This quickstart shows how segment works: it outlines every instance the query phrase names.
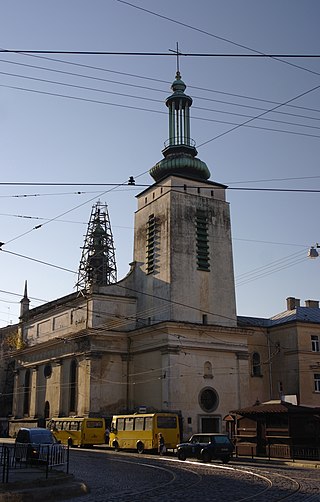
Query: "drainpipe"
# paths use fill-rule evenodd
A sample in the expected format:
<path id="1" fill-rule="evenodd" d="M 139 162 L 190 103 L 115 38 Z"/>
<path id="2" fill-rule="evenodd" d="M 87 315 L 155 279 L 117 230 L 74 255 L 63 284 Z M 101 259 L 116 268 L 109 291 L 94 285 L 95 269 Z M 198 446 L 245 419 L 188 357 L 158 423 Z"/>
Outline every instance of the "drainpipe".
<path id="1" fill-rule="evenodd" d="M 131 344 L 131 340 L 130 336 L 128 336 L 127 349 L 127 356 L 126 375 L 126 407 L 127 413 L 129 410 L 129 381 L 130 361 L 130 356 Z"/>
<path id="2" fill-rule="evenodd" d="M 271 354 L 270 337 L 270 333 L 268 327 L 267 329 L 267 343 L 268 347 L 269 371 L 269 398 L 270 400 L 273 399 L 273 392 L 272 373 L 272 367 Z"/>

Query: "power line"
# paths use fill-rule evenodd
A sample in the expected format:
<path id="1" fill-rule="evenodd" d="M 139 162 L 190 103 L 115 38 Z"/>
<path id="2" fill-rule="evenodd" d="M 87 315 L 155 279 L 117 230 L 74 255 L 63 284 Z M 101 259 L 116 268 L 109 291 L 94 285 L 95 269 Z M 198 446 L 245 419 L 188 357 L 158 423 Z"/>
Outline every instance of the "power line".
<path id="1" fill-rule="evenodd" d="M 56 265 L 44 261 L 29 257 L 25 255 L 19 254 L 11 251 L 5 250 L 1 248 L 1 251 L 8 254 L 19 257 L 38 263 L 43 264 L 50 267 L 61 270 L 73 273 L 73 274 L 77 273 L 75 271 Z"/>
<path id="2" fill-rule="evenodd" d="M 75 55 L 100 55 L 123 56 L 129 56 L 166 57 L 176 57 L 176 55 L 169 52 L 140 52 L 106 51 L 84 51 L 76 50 L 78 51 L 64 50 L 38 50 L 16 49 L 0 49 L 0 53 L 29 54 L 52 54 Z M 202 52 L 196 53 L 179 52 L 179 56 L 186 57 L 208 57 L 229 58 L 227 57 L 236 58 L 320 58 L 320 54 L 276 54 L 270 54 L 257 52 L 256 54 L 230 53 L 206 53 Z"/>
<path id="3" fill-rule="evenodd" d="M 271 55 L 269 56 L 263 52 L 254 49 L 250 47 L 243 44 L 238 43 L 224 37 L 219 36 L 207 31 L 182 22 L 160 14 L 142 7 L 133 4 L 125 0 L 114 0 L 120 3 L 124 4 L 152 15 L 158 17 L 187 28 L 225 42 L 229 43 L 233 45 L 253 52 L 259 55 L 266 56 L 270 57 L 270 58 L 280 62 L 311 73 L 320 75 L 320 74 L 309 69 L 292 63 L 288 61 L 283 60 Z"/>
<path id="4" fill-rule="evenodd" d="M 0 182 L 0 186 L 102 186 L 100 187 L 107 186 L 115 188 L 120 187 L 123 189 L 125 188 L 129 191 L 150 187 L 150 184 L 142 184 L 128 185 L 125 183 L 90 183 L 92 182 L 84 183 L 77 183 L 51 182 Z M 319 193 L 320 189 L 296 189 L 292 188 L 252 187 L 236 187 L 228 186 L 227 189 L 237 191 L 278 192 L 301 193 Z M 59 193 L 57 194 L 43 194 L 21 195 L 19 196 L 25 198 L 31 196 L 69 195 L 65 193 Z M 315 178 L 319 178 L 320 176 L 312 176 L 310 177 L 284 178 L 278 180 L 290 180 Z M 100 193 L 100 196 L 108 192 L 101 193 L 97 191 L 98 192 L 71 192 L 71 195 L 81 195 L 89 193 Z M 82 204 L 48 221 L 52 221 L 83 205 Z M 201 185 L 190 185 L 189 188 L 195 189 L 199 188 L 206 189 L 206 188 Z M 170 188 L 183 188 L 184 184 L 179 184 L 177 185 L 171 185 Z M 225 187 L 216 186 L 215 189 L 224 191 Z M 18 195 L 10 195 L 0 197 L 7 197 L 18 198 Z M 277 181 L 277 178 L 270 180 L 259 180 L 262 181 Z M 210 185 L 207 189 L 210 190 L 213 188 Z M 84 204 L 93 200 L 93 199 L 88 200 Z M 256 180 L 252 182 L 260 182 Z M 147 171 L 143 174 L 149 173 Z"/>
<path id="5" fill-rule="evenodd" d="M 199 120 L 223 124 L 234 125 L 231 129 L 220 134 L 213 138 L 202 143 L 196 146 L 199 148 L 214 140 L 215 140 L 241 127 L 245 127 L 262 130 L 295 135 L 318 138 L 320 137 L 319 135 L 273 128 L 252 125 L 248 125 L 254 120 L 258 119 L 282 106 L 284 106 L 295 99 L 316 89 L 314 88 L 294 98 L 271 109 L 267 110 L 260 114 L 251 118 L 243 123 L 239 124 L 232 122 L 193 116 L 193 120 Z M 64 94 L 38 90 L 16 86 L 0 84 L 0 87 L 18 90 L 43 95 L 59 97 L 73 100 L 118 107 L 132 110 L 136 110 L 167 115 L 165 111 L 151 109 L 135 106 L 103 101 L 101 100 L 86 98 L 77 96 L 65 95 Z M 304 125 L 300 123 L 299 127 L 304 127 Z M 305 126 L 309 128 L 314 126 Z"/>
<path id="6" fill-rule="evenodd" d="M 153 102 L 162 103 L 164 101 L 143 96 L 137 96 L 129 94 L 112 91 L 74 84 L 34 77 L 7 72 L 0 71 L 0 74 L 39 82 L 53 84 L 71 88 L 97 92 L 136 99 Z M 193 109 L 209 112 L 252 118 L 252 116 L 238 113 L 230 111 L 213 109 L 194 106 Z M 261 118 L 261 120 L 300 127 L 315 129 L 320 129 L 320 127 L 310 125 L 268 118 Z M 291 114 L 285 113 L 286 115 L 295 116 L 309 120 L 313 120 L 320 121 L 320 118 L 304 116 L 297 114 Z M 200 99 L 211 101 L 211 98 L 197 98 Z M 261 110 L 268 111 L 265 108 Z M 226 102 L 224 104 L 232 104 Z M 241 106 L 247 107 L 245 104 Z M 258 107 L 250 107 L 255 109 Z"/>
<path id="7" fill-rule="evenodd" d="M 200 145 L 198 145 L 199 147 L 207 144 L 210 142 L 222 137 L 223 136 L 243 126 L 248 126 L 246 125 L 253 121 L 260 118 L 268 113 L 272 112 L 277 109 L 302 97 L 320 88 L 320 85 L 318 85 L 306 91 L 305 91 L 281 104 L 277 105 L 274 107 L 260 114 L 255 117 L 253 117 L 246 121 L 241 124 L 239 124 L 232 128 L 220 134 L 219 135 L 204 142 Z"/>
<path id="8" fill-rule="evenodd" d="M 31 65 L 19 62 L 15 62 L 1 59 L 1 62 L 38 69 L 74 76 L 106 82 L 113 83 L 119 85 L 133 87 L 148 90 L 155 92 L 167 93 L 167 91 L 161 89 L 157 89 L 145 86 L 118 81 L 82 74 L 34 65 Z M 104 72 L 113 73 L 134 78 L 148 80 L 166 84 L 170 86 L 171 82 L 161 79 L 124 72 L 117 71 L 95 66 L 72 62 L 59 59 L 22 53 L 21 55 L 37 58 L 42 60 L 46 60 L 83 68 L 96 70 Z M 244 99 L 264 102 L 272 104 L 280 104 L 280 103 L 262 98 L 259 98 L 213 89 L 204 88 L 197 86 L 188 85 L 189 88 L 203 91 L 211 93 L 215 93 Z M 253 107 L 247 105 L 202 97 L 200 96 L 194 96 L 195 99 L 217 102 L 234 106 L 265 110 L 263 108 Z M 287 105 L 288 107 L 316 112 L 320 114 L 320 110 L 296 105 Z M 290 115 L 311 119 L 311 120 L 319 120 L 312 117 L 306 117 L 281 111 L 275 111 L 275 113 Z"/>

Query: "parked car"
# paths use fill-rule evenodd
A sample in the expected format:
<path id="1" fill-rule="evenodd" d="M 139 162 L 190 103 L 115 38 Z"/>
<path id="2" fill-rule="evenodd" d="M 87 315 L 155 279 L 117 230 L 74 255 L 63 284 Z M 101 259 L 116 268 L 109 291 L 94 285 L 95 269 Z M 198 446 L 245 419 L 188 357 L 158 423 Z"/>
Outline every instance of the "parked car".
<path id="1" fill-rule="evenodd" d="M 47 451 L 46 446 L 51 445 L 58 444 L 58 442 L 51 431 L 45 428 L 40 428 L 21 428 L 18 432 L 15 441 L 15 455 L 16 461 L 41 460 L 41 457 L 44 458 Z"/>
<path id="2" fill-rule="evenodd" d="M 223 464 L 229 462 L 234 450 L 234 445 L 226 434 L 209 433 L 205 433 L 201 434 L 196 434 L 191 437 L 188 442 L 177 444 L 177 455 L 180 460 L 186 460 L 187 458 L 194 457 L 205 462 L 209 462 L 216 459 L 222 460 Z"/>

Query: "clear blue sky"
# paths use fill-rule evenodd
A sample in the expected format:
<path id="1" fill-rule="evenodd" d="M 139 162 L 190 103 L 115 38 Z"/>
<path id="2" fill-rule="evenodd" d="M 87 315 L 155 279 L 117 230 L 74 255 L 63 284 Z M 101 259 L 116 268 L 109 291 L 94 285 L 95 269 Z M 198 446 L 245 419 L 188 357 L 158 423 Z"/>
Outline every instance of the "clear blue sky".
<path id="1" fill-rule="evenodd" d="M 116 0 L 57 0 L 51 3 L 40 0 L 3 0 L 1 4 L 0 45 L 1 49 L 30 50 L 136 52 L 162 52 L 165 56 L 0 54 L 0 160 L 1 170 L 0 201 L 0 241 L 5 243 L 0 258 L 0 327 L 18 321 L 20 295 L 27 279 L 31 307 L 73 292 L 85 233 L 92 206 L 98 198 L 108 204 L 115 243 L 119 280 L 128 272 L 133 250 L 133 221 L 137 194 L 141 188 L 127 187 L 118 188 L 84 185 L 88 183 L 121 184 L 133 175 L 140 184 L 152 184 L 148 171 L 162 157 L 161 150 L 168 135 L 167 110 L 164 103 L 175 75 L 176 61 L 168 49 L 175 49 L 177 41 L 183 53 L 256 54 L 320 54 L 319 35 L 320 4 L 318 0 L 200 0 L 196 2 L 175 1 L 131 0 L 131 4 Z M 277 60 L 268 58 L 202 57 L 180 57 L 181 74 L 193 99 L 191 135 L 198 145 L 198 156 L 208 164 L 212 180 L 229 185 L 227 196 L 231 206 L 233 245 L 238 315 L 269 317 L 285 309 L 285 298 L 291 296 L 305 299 L 319 299 L 320 260 L 307 259 L 308 248 L 320 240 L 318 224 L 319 193 L 244 191 L 236 188 L 320 189 L 319 155 L 320 139 L 320 89 L 310 90 L 320 86 L 320 58 L 301 58 Z M 289 104 L 229 132 L 234 126 L 303 94 Z M 4 182 L 21 183 L 70 183 L 70 186 L 6 186 Z M 71 273 L 33 261 L 37 260 L 68 269 Z M 33 258 L 28 260 L 15 254 Z"/>

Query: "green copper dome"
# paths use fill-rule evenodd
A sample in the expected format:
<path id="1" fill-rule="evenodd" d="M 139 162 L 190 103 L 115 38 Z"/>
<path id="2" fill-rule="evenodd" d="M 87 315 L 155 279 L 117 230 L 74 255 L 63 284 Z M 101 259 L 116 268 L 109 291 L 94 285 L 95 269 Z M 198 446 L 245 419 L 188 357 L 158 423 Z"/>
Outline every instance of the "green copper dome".
<path id="1" fill-rule="evenodd" d="M 210 172 L 207 166 L 204 162 L 197 158 L 197 152 L 194 141 L 190 136 L 190 108 L 192 104 L 192 98 L 184 93 L 186 86 L 182 79 L 179 71 L 177 71 L 175 79 L 171 86 L 173 93 L 167 98 L 165 103 L 169 111 L 169 138 L 165 143 L 165 147 L 162 151 L 164 158 L 151 168 L 149 172 L 156 182 L 170 175 L 186 176 L 202 180 L 207 180 L 210 176 Z"/>
<path id="2" fill-rule="evenodd" d="M 171 157 L 165 158 L 161 160 L 151 168 L 149 172 L 150 174 L 156 182 L 169 175 L 180 175 L 205 180 L 209 179 L 210 175 L 210 172 L 205 162 L 201 160 L 190 155 L 172 155 Z"/>

